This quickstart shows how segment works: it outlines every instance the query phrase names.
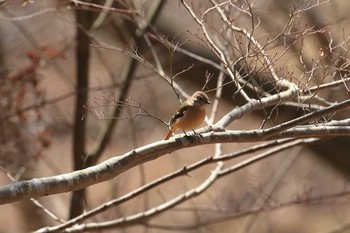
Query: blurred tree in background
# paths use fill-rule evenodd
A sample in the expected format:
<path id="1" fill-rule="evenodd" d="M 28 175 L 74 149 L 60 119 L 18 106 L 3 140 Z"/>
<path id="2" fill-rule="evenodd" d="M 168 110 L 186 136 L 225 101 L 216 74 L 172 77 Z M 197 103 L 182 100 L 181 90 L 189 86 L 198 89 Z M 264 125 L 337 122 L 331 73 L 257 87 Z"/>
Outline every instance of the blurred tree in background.
<path id="1" fill-rule="evenodd" d="M 350 228 L 349 174 L 350 168 L 349 140 L 350 130 L 349 109 L 349 16 L 350 2 L 342 0 L 253 1 L 247 0 L 226 1 L 104 0 L 81 1 L 75 0 L 1 0 L 0 5 L 0 55 L 1 135 L 0 166 L 2 171 L 0 178 L 0 232 L 138 232 L 143 231 L 164 232 L 347 232 Z M 184 135 L 180 133 L 167 141 L 161 141 L 167 131 L 167 122 L 181 102 L 197 90 L 207 92 L 212 103 L 207 110 L 206 127 Z"/>

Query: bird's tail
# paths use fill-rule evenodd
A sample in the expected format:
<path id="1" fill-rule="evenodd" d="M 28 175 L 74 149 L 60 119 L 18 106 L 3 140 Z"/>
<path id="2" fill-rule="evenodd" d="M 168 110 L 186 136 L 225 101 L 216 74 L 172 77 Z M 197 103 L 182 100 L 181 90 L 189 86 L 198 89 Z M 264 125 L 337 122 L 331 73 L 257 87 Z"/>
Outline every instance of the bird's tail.
<path id="1" fill-rule="evenodd" d="M 172 132 L 170 129 L 167 134 L 163 140 L 168 140 L 172 134 Z"/>

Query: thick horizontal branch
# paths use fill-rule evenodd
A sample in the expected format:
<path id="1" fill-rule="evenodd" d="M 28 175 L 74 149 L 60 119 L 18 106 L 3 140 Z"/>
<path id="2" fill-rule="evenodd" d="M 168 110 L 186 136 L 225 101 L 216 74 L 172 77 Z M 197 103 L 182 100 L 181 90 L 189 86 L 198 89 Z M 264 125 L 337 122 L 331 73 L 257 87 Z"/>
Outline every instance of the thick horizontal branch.
<path id="1" fill-rule="evenodd" d="M 222 132 L 210 132 L 202 134 L 203 140 L 209 140 L 207 144 L 210 143 L 221 143 L 244 142 L 252 142 L 268 140 L 287 138 L 308 138 L 312 137 L 319 138 L 327 137 L 344 136 L 350 136 L 350 126 L 322 126 L 304 125 L 306 126 L 289 129 L 279 133 L 273 136 L 266 138 L 265 130 L 255 130 L 241 131 L 229 130 Z"/>
<path id="2" fill-rule="evenodd" d="M 127 170 L 133 167 L 155 159 L 165 154 L 184 148 L 197 146 L 205 144 L 220 143 L 247 142 L 253 142 L 265 140 L 264 130 L 251 130 L 247 131 L 206 132 L 201 135 L 195 135 L 184 137 L 175 137 L 169 140 L 156 142 L 136 149 L 122 155 L 111 158 L 100 164 L 81 170 L 56 176 L 41 178 L 37 178 L 25 181 L 18 182 L 0 187 L 0 204 L 4 204 L 17 201 L 22 199 L 55 194 L 76 190 L 111 179 L 121 174 Z M 287 130 L 268 138 L 270 139 L 298 137 L 319 137 L 342 136 L 350 136 L 350 126 L 305 126 Z"/>

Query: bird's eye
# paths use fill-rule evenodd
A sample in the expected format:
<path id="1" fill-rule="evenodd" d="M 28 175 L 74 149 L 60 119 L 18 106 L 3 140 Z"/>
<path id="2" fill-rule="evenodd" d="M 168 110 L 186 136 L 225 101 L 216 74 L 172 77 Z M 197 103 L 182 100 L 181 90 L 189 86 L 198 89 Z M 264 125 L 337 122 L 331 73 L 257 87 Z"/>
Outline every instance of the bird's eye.
<path id="1" fill-rule="evenodd" d="M 202 97 L 196 97 L 198 98 L 196 99 L 201 101 L 202 99 Z"/>

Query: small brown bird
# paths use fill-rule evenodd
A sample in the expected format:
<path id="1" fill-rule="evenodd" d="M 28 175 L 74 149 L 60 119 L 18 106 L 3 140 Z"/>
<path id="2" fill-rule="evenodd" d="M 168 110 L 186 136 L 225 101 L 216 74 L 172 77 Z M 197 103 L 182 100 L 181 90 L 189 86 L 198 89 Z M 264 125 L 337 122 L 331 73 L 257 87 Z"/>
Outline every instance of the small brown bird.
<path id="1" fill-rule="evenodd" d="M 169 139 L 173 132 L 179 129 L 182 130 L 193 130 L 199 127 L 203 122 L 206 116 L 205 105 L 210 103 L 208 96 L 203 92 L 197 90 L 191 97 L 181 104 L 178 110 L 175 115 L 171 118 L 169 123 L 170 127 L 169 131 L 163 140 Z"/>

